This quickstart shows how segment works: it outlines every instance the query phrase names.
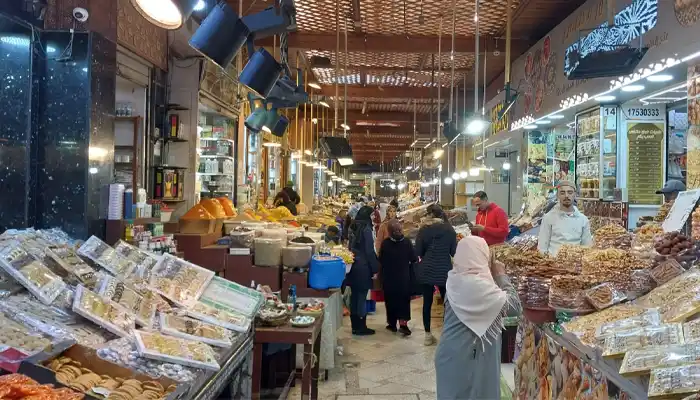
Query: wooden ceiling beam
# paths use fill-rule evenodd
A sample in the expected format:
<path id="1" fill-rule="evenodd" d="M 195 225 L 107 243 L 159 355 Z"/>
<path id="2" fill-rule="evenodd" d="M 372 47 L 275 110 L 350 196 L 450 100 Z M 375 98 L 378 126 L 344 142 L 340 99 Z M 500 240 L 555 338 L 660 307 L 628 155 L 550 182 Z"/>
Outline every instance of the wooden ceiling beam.
<path id="1" fill-rule="evenodd" d="M 385 128 L 379 126 L 375 127 L 366 127 L 361 125 L 357 125 L 357 121 L 376 122 L 391 122 L 399 124 L 408 124 L 413 122 L 413 112 L 390 112 L 378 111 L 380 112 L 370 111 L 363 115 L 360 111 L 348 110 L 347 114 L 347 118 L 351 126 L 351 131 L 364 132 L 368 129 L 375 129 L 380 130 Z M 417 114 L 417 123 L 421 124 L 430 122 L 430 114 Z M 412 127 L 407 125 L 407 129 L 412 130 Z"/>
<path id="2" fill-rule="evenodd" d="M 418 72 L 423 71 L 423 67 L 417 68 L 409 68 L 397 66 L 393 67 L 385 66 L 361 65 L 354 65 L 350 64 L 347 69 L 359 69 L 361 74 L 360 79 L 365 78 L 367 71 L 386 72 L 401 72 L 408 71 L 406 72 L 414 71 Z M 316 63 L 312 57 L 310 61 L 311 68 L 320 68 L 335 69 L 335 65 L 322 63 L 316 61 Z M 473 72 L 473 68 L 455 68 L 455 73 Z M 450 73 L 451 69 L 443 70 L 443 73 Z M 340 68 L 342 69 L 345 67 L 341 65 Z"/>
<path id="3" fill-rule="evenodd" d="M 355 52 L 418 53 L 436 53 L 440 40 L 438 36 L 415 36 L 348 33 L 348 52 Z M 289 48 L 316 50 L 336 50 L 336 37 L 335 33 L 294 32 L 288 35 L 288 44 Z M 475 37 L 455 37 L 455 53 L 475 53 Z M 515 54 L 520 54 L 529 49 L 531 44 L 529 40 L 515 39 L 511 43 L 511 51 Z M 492 52 L 497 49 L 494 38 L 482 36 L 480 40 L 480 52 Z M 451 49 L 451 35 L 442 35 L 442 49 Z M 254 43 L 259 46 L 273 46 L 273 37 L 258 40 Z"/>
<path id="4" fill-rule="evenodd" d="M 436 88 L 424 87 L 392 86 L 387 86 L 369 85 L 365 86 L 359 85 L 347 85 L 347 98 L 360 97 L 404 98 L 407 99 L 414 98 L 418 99 L 423 98 L 430 98 L 437 97 L 437 92 Z M 334 85 L 326 84 L 322 84 L 321 94 L 327 96 L 335 96 L 335 89 Z M 450 89 L 443 86 L 442 91 L 443 98 L 449 98 Z M 340 93 L 344 93 L 342 87 Z M 468 95 L 472 91 L 467 91 Z"/>

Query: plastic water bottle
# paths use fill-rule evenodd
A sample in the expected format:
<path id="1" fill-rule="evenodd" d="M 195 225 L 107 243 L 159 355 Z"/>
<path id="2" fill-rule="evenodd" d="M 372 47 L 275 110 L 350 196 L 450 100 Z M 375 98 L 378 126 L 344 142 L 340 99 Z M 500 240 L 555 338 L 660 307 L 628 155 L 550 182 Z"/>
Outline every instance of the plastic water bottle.
<path id="1" fill-rule="evenodd" d="M 288 303 L 292 303 L 293 311 L 296 312 L 297 305 L 296 302 L 297 295 L 296 294 L 296 285 L 292 284 L 289 289 L 288 299 Z"/>

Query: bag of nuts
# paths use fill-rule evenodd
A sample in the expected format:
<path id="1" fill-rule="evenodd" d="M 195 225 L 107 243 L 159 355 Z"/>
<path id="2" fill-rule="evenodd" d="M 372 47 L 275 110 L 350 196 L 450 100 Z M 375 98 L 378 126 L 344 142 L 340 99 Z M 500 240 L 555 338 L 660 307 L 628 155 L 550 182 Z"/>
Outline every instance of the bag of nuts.
<path id="1" fill-rule="evenodd" d="M 549 294 L 549 306 L 555 310 L 577 313 L 584 313 L 591 312 L 595 310 L 585 297 L 585 290 L 590 288 L 598 283 L 595 278 L 577 275 L 558 275 L 552 278 Z"/>
<path id="2" fill-rule="evenodd" d="M 606 282 L 590 289 L 585 292 L 586 298 L 598 311 L 612 306 L 626 300 L 625 294 L 619 291 L 610 283 Z"/>

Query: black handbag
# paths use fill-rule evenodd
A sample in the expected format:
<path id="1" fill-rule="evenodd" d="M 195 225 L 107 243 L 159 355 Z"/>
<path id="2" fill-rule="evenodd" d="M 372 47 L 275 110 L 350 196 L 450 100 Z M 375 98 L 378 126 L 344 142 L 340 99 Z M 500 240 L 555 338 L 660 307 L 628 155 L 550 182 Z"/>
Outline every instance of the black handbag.
<path id="1" fill-rule="evenodd" d="M 418 280 L 417 275 L 417 269 L 422 267 L 419 262 L 414 262 L 409 266 L 410 286 L 410 294 L 413 298 L 413 296 L 419 296 L 423 294 L 422 287 Z"/>

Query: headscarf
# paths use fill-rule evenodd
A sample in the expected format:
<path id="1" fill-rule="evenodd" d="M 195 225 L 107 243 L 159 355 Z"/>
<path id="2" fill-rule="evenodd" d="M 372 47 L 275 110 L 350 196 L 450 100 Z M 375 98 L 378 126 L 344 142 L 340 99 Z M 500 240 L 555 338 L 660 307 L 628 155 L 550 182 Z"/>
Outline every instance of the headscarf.
<path id="1" fill-rule="evenodd" d="M 488 246 L 482 237 L 468 236 L 459 241 L 453 263 L 453 269 L 448 273 L 447 286 L 448 303 L 460 321 L 464 324 L 481 339 L 491 343 L 490 338 L 496 338 L 503 328 L 503 319 L 506 315 L 507 308 L 508 294 L 495 283 L 490 270 L 491 255 Z"/>
<path id="2" fill-rule="evenodd" d="M 348 216 L 352 219 L 354 219 L 359 211 L 362 207 L 362 204 L 359 202 L 357 202 L 350 207 L 348 211 Z"/>
<path id="3" fill-rule="evenodd" d="M 356 243 L 360 240 L 362 231 L 365 227 L 370 226 L 370 228 L 372 223 L 371 218 L 372 214 L 374 211 L 372 207 L 366 206 L 362 206 L 357 213 L 350 227 L 350 231 L 349 235 L 350 239 L 349 249 L 352 250 L 355 246 Z"/>

